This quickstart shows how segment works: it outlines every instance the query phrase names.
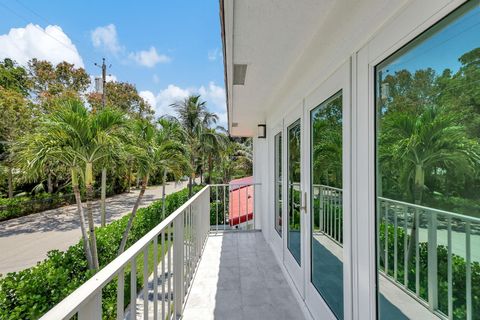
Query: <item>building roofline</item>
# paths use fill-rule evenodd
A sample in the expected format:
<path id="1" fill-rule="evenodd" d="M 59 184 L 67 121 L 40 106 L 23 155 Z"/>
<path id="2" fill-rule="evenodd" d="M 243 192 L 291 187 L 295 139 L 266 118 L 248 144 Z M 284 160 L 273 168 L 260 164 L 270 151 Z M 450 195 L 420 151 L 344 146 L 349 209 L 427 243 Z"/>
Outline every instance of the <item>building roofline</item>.
<path id="1" fill-rule="evenodd" d="M 221 28 L 222 48 L 223 59 L 224 71 L 224 80 L 226 99 L 227 122 L 227 130 L 230 136 L 230 126 L 229 97 L 229 93 L 227 73 L 227 64 L 226 43 L 225 20 L 225 9 L 224 0 L 219 0 L 219 11 Z"/>

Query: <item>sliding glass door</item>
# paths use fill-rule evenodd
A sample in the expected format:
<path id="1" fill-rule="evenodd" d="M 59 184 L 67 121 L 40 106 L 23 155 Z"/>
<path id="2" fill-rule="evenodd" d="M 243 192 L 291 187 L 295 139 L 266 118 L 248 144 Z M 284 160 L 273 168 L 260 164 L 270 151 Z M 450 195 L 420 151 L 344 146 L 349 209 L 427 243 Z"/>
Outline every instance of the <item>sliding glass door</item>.
<path id="1" fill-rule="evenodd" d="M 284 195 L 286 210 L 285 224 L 283 228 L 284 242 L 284 262 L 285 266 L 302 297 L 304 294 L 304 247 L 305 230 L 304 226 L 306 209 L 305 202 L 304 173 L 304 159 L 302 150 L 303 146 L 303 106 L 299 104 L 284 120 L 284 131 L 285 137 L 283 140 L 284 145 L 286 170 L 284 176 L 286 183 L 284 190 Z"/>
<path id="2" fill-rule="evenodd" d="M 348 63 L 346 63 L 328 79 L 306 100 L 305 117 L 309 119 L 309 126 L 307 132 L 309 142 L 307 147 L 309 159 L 307 169 L 309 174 L 307 181 L 309 187 L 308 236 L 306 278 L 306 301 L 313 315 L 319 319 L 339 319 L 350 318 L 345 315 L 345 310 L 349 310 L 351 292 L 349 246 L 350 235 L 349 228 L 349 168 L 349 148 L 348 132 L 349 106 L 348 102 L 349 72 Z"/>
<path id="3" fill-rule="evenodd" d="M 480 1 L 469 1 L 375 67 L 376 105 L 376 190 L 378 313 L 380 319 L 428 319 L 437 315 L 452 319 L 480 319 L 480 88 Z"/>

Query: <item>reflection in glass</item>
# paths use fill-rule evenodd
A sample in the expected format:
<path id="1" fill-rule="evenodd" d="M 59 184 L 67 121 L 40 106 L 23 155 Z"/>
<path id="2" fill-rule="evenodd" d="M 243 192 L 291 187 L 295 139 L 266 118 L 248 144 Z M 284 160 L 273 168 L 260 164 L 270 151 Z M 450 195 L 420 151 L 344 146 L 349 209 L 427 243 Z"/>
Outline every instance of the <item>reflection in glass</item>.
<path id="1" fill-rule="evenodd" d="M 343 226 L 342 175 L 342 93 L 339 92 L 311 111 L 311 191 L 312 197 L 311 206 L 311 281 L 338 319 L 343 319 Z"/>
<path id="2" fill-rule="evenodd" d="M 300 183 L 301 173 L 301 129 L 300 120 L 298 120 L 287 128 L 288 136 L 287 150 L 288 182 L 288 208 L 287 210 L 288 214 L 287 247 L 299 265 L 301 264 L 301 227 L 300 223 L 301 205 L 301 187 Z"/>
<path id="3" fill-rule="evenodd" d="M 480 319 L 480 1 L 470 1 L 376 67 L 376 110 L 377 114 L 376 135 L 377 150 L 376 159 L 377 173 L 376 192 L 378 295 L 379 317 L 386 319 L 426 319 L 432 312 L 453 319 Z"/>
<path id="4" fill-rule="evenodd" d="M 274 155 L 275 177 L 274 181 L 275 195 L 275 212 L 274 216 L 275 222 L 275 229 L 281 237 L 282 235 L 282 134 L 278 133 L 274 138 L 274 151 L 275 157 Z"/>

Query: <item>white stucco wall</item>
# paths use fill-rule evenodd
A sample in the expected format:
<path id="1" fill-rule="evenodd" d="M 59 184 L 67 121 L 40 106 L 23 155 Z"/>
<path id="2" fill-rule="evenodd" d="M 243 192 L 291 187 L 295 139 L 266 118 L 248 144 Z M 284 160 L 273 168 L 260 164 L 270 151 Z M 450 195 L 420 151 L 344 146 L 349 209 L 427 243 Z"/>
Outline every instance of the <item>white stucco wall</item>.
<path id="1" fill-rule="evenodd" d="M 272 242 L 273 228 L 273 165 L 274 167 L 272 128 L 282 128 L 283 120 L 289 113 L 302 110 L 306 99 L 320 87 L 344 63 L 349 62 L 351 69 L 350 90 L 350 105 L 352 118 L 351 137 L 351 175 L 352 201 L 351 209 L 352 239 L 351 251 L 352 265 L 352 278 L 351 282 L 353 319 L 374 319 L 376 315 L 376 289 L 374 209 L 374 178 L 373 91 L 373 67 L 382 60 L 439 20 L 464 2 L 463 0 L 400 0 L 396 1 L 366 1 L 364 6 L 358 4 L 359 12 L 333 12 L 331 17 L 319 26 L 317 34 L 290 68 L 280 85 L 272 90 L 270 99 L 266 101 L 265 118 L 268 135 L 266 140 L 254 138 L 254 181 L 262 183 L 261 194 L 257 196 L 256 210 L 261 216 L 258 222 L 266 239 L 272 246 L 278 259 L 282 259 L 281 248 Z M 309 125 L 309 119 L 305 117 L 304 127 Z M 368 7 L 373 2 L 377 3 L 377 7 Z"/>

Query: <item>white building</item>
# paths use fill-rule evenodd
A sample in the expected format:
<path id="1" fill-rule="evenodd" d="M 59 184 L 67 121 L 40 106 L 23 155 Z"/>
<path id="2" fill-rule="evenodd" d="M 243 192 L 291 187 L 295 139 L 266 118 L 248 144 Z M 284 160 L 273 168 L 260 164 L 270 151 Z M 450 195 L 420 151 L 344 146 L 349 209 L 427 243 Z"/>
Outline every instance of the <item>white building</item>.
<path id="1" fill-rule="evenodd" d="M 452 276 L 443 283 L 445 290 L 439 291 L 441 276 L 436 255 L 429 254 L 428 274 L 410 280 L 410 290 L 404 286 L 403 257 L 408 250 L 402 253 L 395 242 L 394 260 L 387 264 L 393 273 L 387 277 L 383 269 L 385 252 L 377 243 L 376 222 L 385 221 L 381 211 L 388 207 L 391 223 L 404 223 L 402 211 L 393 209 L 397 204 L 389 199 L 376 198 L 376 194 L 383 197 L 380 183 L 376 184 L 377 165 L 381 161 L 376 152 L 383 114 L 374 107 L 392 98 L 383 79 L 403 69 L 413 72 L 432 67 L 439 75 L 448 67 L 454 74 L 459 67 L 458 57 L 480 46 L 480 10 L 478 1 L 416 0 L 406 1 L 321 1 L 221 0 L 229 130 L 232 136 L 254 136 L 254 180 L 262 184 L 257 210 L 261 214 L 261 229 L 282 268 L 291 280 L 294 293 L 314 319 L 395 319 L 404 317 L 422 319 L 453 316 L 457 311 L 452 300 L 465 299 L 463 318 L 476 319 L 480 314 L 471 301 L 480 294 L 471 292 L 472 280 L 467 271 L 466 289 L 460 294 L 452 289 Z M 316 156 L 311 145 L 326 131 L 313 132 L 313 125 L 321 110 L 333 106 L 341 113 L 340 124 L 343 136 L 339 143 L 344 156 L 336 162 L 342 169 L 342 178 L 337 183 L 343 190 L 329 189 L 320 191 L 321 177 L 314 177 Z M 436 243 L 448 246 L 447 222 L 438 220 L 434 224 L 445 226 L 429 230 L 429 222 L 420 222 L 419 239 L 436 249 Z M 323 202 L 334 201 L 342 207 L 344 219 L 331 218 L 335 226 L 329 226 L 328 207 L 323 217 L 311 201 L 320 197 L 321 192 L 324 196 Z M 461 255 L 469 245 L 469 260 L 480 251 L 465 236 L 464 230 L 456 234 L 453 230 L 449 240 L 459 245 L 449 253 Z M 407 228 L 411 231 L 414 206 L 407 203 Z M 266 138 L 257 138 L 258 125 L 266 125 Z M 298 224 L 298 211 L 286 197 L 296 193 L 294 205 L 301 207 Z M 420 220 L 429 219 L 431 212 L 427 210 L 418 215 Z M 281 216 L 285 222 L 282 229 L 275 221 Z M 421 294 L 422 281 L 429 284 Z M 438 219 L 447 219 L 448 213 L 440 214 Z M 318 221 L 324 218 L 327 230 Z M 457 227 L 465 230 L 466 221 Z M 284 176 L 275 170 L 280 166 Z"/>

